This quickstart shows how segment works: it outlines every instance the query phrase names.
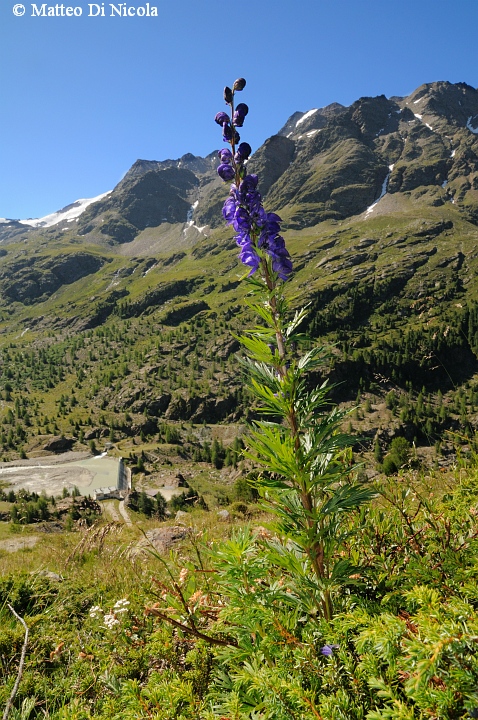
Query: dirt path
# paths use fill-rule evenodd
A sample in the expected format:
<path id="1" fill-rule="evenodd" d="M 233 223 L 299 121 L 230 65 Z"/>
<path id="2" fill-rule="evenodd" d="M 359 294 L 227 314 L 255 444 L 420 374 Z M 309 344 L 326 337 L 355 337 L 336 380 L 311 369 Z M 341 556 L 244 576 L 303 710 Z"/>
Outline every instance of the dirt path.
<path id="1" fill-rule="evenodd" d="M 114 501 L 107 501 L 102 503 L 103 510 L 105 514 L 109 516 L 113 521 L 121 523 L 122 519 L 118 513 Z"/>
<path id="2" fill-rule="evenodd" d="M 126 508 L 124 504 L 124 500 L 120 500 L 118 509 L 124 520 L 127 525 L 131 525 L 133 524 L 130 518 Z"/>

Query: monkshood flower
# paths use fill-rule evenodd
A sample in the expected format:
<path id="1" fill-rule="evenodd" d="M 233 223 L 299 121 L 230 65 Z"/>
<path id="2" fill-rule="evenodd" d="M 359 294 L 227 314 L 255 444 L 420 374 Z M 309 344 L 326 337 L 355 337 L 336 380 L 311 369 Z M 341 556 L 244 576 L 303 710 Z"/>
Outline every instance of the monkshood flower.
<path id="1" fill-rule="evenodd" d="M 228 199 L 224 202 L 222 213 L 227 224 L 232 225 L 237 234 L 235 240 L 240 249 L 239 257 L 242 263 L 250 268 L 249 276 L 262 267 L 263 273 L 272 271 L 283 281 L 287 280 L 292 271 L 292 263 L 284 239 L 280 234 L 280 225 L 281 219 L 276 213 L 267 213 L 262 204 L 262 198 L 258 190 L 258 180 L 257 175 L 246 173 L 246 163 L 252 151 L 251 146 L 245 142 L 238 144 L 240 139 L 235 127 L 242 127 L 249 110 L 245 103 L 240 103 L 234 108 L 234 93 L 242 90 L 246 84 L 245 78 L 239 78 L 233 85 L 232 89 L 227 86 L 224 90 L 224 99 L 231 109 L 231 114 L 220 112 L 216 114 L 215 120 L 222 128 L 224 141 L 231 145 L 231 150 L 224 148 L 218 152 L 221 162 L 216 171 L 224 182 L 233 182 Z"/>

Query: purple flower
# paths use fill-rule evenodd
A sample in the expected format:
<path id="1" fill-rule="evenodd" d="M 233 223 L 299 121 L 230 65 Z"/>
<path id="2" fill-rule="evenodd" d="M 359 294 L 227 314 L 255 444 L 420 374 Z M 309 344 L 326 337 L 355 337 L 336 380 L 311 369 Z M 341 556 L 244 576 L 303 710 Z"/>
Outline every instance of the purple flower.
<path id="1" fill-rule="evenodd" d="M 218 166 L 217 172 L 221 178 L 225 181 L 231 181 L 235 176 L 235 172 L 233 168 L 230 164 L 224 163 Z"/>
<path id="2" fill-rule="evenodd" d="M 335 644 L 327 644 L 320 649 L 320 653 L 328 657 L 333 656 L 334 652 L 334 650 L 339 648 L 339 645 Z"/>
<path id="3" fill-rule="evenodd" d="M 230 123 L 230 118 L 228 114 L 224 112 L 218 112 L 215 117 L 215 122 L 220 125 L 222 126 L 226 123 Z"/>
<path id="4" fill-rule="evenodd" d="M 241 102 L 237 107 L 234 113 L 233 118 L 233 124 L 238 127 L 242 127 L 245 118 L 249 110 L 247 105 Z"/>
<path id="5" fill-rule="evenodd" d="M 233 136 L 234 134 L 234 142 L 237 144 L 241 138 L 235 129 L 233 130 L 232 126 L 228 123 L 224 123 L 223 128 L 223 140 L 226 142 L 232 142 Z"/>
<path id="6" fill-rule="evenodd" d="M 245 176 L 240 184 L 239 189 L 240 196 L 244 196 L 255 191 L 257 187 L 258 183 L 258 177 L 254 174 Z"/>
<path id="7" fill-rule="evenodd" d="M 227 223 L 227 224 L 231 225 L 233 222 L 237 207 L 235 199 L 230 195 L 225 202 L 222 211 L 223 216 Z"/>
<path id="8" fill-rule="evenodd" d="M 251 147 L 247 142 L 242 142 L 238 147 L 234 158 L 237 163 L 241 163 L 247 159 L 248 159 L 252 151 Z"/>
<path id="9" fill-rule="evenodd" d="M 232 161 L 233 156 L 231 152 L 228 148 L 224 148 L 217 152 L 222 163 L 226 163 L 230 164 Z"/>
<path id="10" fill-rule="evenodd" d="M 244 230 L 248 231 L 251 229 L 252 225 L 251 219 L 246 209 L 240 206 L 237 209 L 235 213 L 233 225 L 235 230 L 239 232 Z"/>
<path id="11" fill-rule="evenodd" d="M 232 90 L 228 87 L 226 86 L 224 89 L 224 99 L 227 104 L 229 104 L 231 103 L 233 99 L 233 95 Z"/>

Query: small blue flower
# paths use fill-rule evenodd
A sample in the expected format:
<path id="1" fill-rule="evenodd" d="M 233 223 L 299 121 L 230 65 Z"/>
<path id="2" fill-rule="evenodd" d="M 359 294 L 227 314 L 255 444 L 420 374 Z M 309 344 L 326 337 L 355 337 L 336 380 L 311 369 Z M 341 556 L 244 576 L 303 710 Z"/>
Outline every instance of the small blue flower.
<path id="1" fill-rule="evenodd" d="M 335 644 L 327 644 L 320 649 L 320 653 L 324 655 L 325 656 L 329 657 L 333 656 L 334 652 L 334 650 L 339 648 L 339 645 Z"/>

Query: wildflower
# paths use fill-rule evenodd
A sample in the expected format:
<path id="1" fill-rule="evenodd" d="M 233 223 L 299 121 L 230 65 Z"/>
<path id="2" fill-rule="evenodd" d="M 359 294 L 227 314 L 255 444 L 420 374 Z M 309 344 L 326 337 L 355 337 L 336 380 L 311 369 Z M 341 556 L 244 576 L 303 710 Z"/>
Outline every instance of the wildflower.
<path id="1" fill-rule="evenodd" d="M 231 152 L 228 148 L 224 148 L 217 152 L 222 163 L 229 164 L 232 162 L 233 157 Z"/>
<path id="2" fill-rule="evenodd" d="M 119 624 L 119 620 L 117 619 L 115 614 L 106 614 L 104 617 L 103 622 L 107 629 L 112 629 L 114 626 Z"/>
<path id="3" fill-rule="evenodd" d="M 327 644 L 320 649 L 320 653 L 325 656 L 329 657 L 333 656 L 334 652 L 334 650 L 339 648 L 339 645 L 335 644 Z"/>
<path id="4" fill-rule="evenodd" d="M 182 584 L 184 583 L 187 578 L 188 574 L 188 569 L 186 568 L 182 568 L 179 574 L 179 583 Z"/>
<path id="5" fill-rule="evenodd" d="M 224 181 L 228 181 L 233 180 L 235 176 L 235 172 L 233 168 L 230 164 L 223 163 L 218 166 L 217 171 L 219 175 Z"/>
<path id="6" fill-rule="evenodd" d="M 244 103 L 240 103 L 236 108 L 233 117 L 233 124 L 237 127 L 242 127 L 245 118 L 249 111 L 248 106 Z"/>
<path id="7" fill-rule="evenodd" d="M 242 142 L 238 147 L 236 153 L 234 157 L 235 162 L 239 164 L 243 163 L 244 161 L 248 159 L 252 151 L 251 147 L 247 142 Z"/>
<path id="8" fill-rule="evenodd" d="M 235 240 L 240 249 L 239 258 L 241 262 L 250 268 L 250 276 L 259 269 L 262 260 L 270 259 L 269 268 L 283 281 L 287 280 L 292 271 L 292 262 L 284 240 L 280 233 L 281 218 L 274 213 L 266 213 L 262 204 L 262 198 L 258 190 L 258 179 L 256 174 L 246 174 L 244 165 L 252 151 L 251 146 L 245 142 L 239 143 L 240 137 L 235 127 L 242 127 L 249 110 L 245 103 L 239 103 L 234 110 L 234 93 L 243 89 L 246 84 L 245 78 L 238 78 L 232 88 L 226 87 L 224 91 L 224 98 L 233 111 L 232 119 L 224 112 L 216 113 L 215 120 L 223 128 L 223 140 L 232 146 L 232 152 L 228 149 L 219 150 L 221 163 L 216 171 L 225 182 L 233 181 L 229 196 L 225 202 L 222 211 L 226 224 L 232 225 L 237 234 Z"/>
<path id="9" fill-rule="evenodd" d="M 216 114 L 215 118 L 215 122 L 220 125 L 222 126 L 226 123 L 230 123 L 230 118 L 228 114 L 222 111 Z"/>
<path id="10" fill-rule="evenodd" d="M 98 606 L 94 606 L 90 609 L 89 614 L 91 618 L 96 619 L 103 613 L 102 609 Z"/>
<path id="11" fill-rule="evenodd" d="M 117 601 L 113 608 L 115 615 L 120 614 L 122 614 L 128 612 L 128 607 L 127 607 L 130 603 L 128 600 L 124 599 Z"/>

